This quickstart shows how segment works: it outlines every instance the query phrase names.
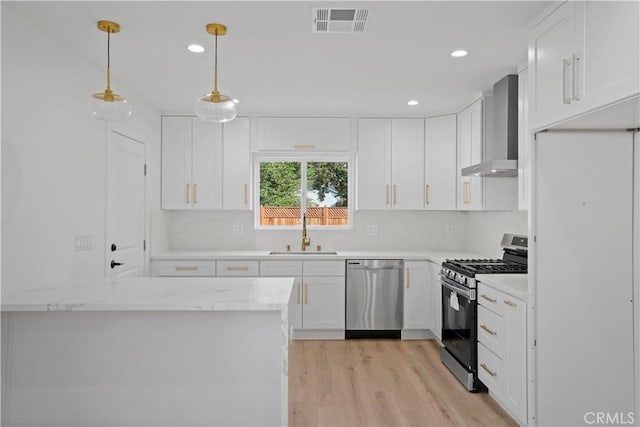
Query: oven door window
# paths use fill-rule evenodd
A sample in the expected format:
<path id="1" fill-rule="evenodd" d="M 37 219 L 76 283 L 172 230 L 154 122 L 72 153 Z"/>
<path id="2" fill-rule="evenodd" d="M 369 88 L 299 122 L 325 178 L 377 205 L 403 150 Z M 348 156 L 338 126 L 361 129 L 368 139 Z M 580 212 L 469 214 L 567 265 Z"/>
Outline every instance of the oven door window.
<path id="1" fill-rule="evenodd" d="M 442 334 L 442 340 L 444 345 L 455 358 L 470 371 L 474 369 L 472 361 L 476 358 L 473 352 L 475 337 L 475 302 L 460 294 L 453 291 L 444 285 L 442 291 L 442 311 L 443 315 Z"/>

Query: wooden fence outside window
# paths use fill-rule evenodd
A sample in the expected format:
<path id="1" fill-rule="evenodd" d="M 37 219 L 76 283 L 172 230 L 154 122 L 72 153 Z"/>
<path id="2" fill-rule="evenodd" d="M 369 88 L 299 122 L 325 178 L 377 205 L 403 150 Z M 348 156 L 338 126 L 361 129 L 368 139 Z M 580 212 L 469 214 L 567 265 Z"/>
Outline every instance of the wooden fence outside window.
<path id="1" fill-rule="evenodd" d="M 306 211 L 307 225 L 336 226 L 343 226 L 348 225 L 348 207 L 307 207 Z M 301 211 L 300 207 L 286 207 L 260 206 L 260 225 L 274 225 L 278 226 L 291 225 L 297 225 L 301 224 Z"/>

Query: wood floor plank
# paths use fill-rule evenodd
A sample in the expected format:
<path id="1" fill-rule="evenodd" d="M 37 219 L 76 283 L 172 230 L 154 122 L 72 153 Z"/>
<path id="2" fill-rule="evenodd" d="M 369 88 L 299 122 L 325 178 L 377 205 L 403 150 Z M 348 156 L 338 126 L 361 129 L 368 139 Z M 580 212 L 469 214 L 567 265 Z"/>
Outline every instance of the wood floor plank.
<path id="1" fill-rule="evenodd" d="M 517 426 L 513 419 L 486 393 L 468 393 L 440 361 L 438 344 L 431 340 L 406 341 L 390 340 L 305 341 L 291 341 L 289 348 L 289 425 L 297 426 Z"/>

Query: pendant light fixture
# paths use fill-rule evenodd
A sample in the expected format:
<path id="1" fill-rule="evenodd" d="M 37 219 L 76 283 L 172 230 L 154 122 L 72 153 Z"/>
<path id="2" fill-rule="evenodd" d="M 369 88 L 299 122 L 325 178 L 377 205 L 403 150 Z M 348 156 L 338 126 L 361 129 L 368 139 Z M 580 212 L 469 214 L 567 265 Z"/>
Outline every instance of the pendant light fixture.
<path id="1" fill-rule="evenodd" d="M 218 51 L 217 46 L 218 36 L 226 35 L 227 29 L 225 25 L 216 23 L 211 23 L 206 26 L 207 33 L 215 36 L 215 55 L 214 78 L 214 85 L 213 92 L 204 95 L 196 100 L 195 109 L 196 115 L 201 119 L 208 122 L 220 123 L 224 123 L 232 120 L 236 117 L 237 113 L 236 103 L 230 97 L 220 94 L 218 87 L 217 56 Z"/>
<path id="2" fill-rule="evenodd" d="M 96 23 L 99 30 L 107 33 L 107 89 L 103 92 L 92 94 L 88 104 L 90 115 L 94 118 L 101 120 L 117 121 L 126 119 L 132 114 L 132 107 L 123 96 L 115 93 L 111 90 L 110 71 L 110 37 L 112 33 L 118 33 L 120 30 L 120 24 L 111 21 L 101 20 Z"/>

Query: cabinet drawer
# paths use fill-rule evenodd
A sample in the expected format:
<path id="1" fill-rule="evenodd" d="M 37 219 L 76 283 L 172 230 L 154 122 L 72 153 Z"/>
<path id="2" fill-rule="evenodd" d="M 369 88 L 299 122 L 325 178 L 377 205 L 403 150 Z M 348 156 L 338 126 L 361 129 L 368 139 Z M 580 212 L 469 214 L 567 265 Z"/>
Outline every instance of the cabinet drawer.
<path id="1" fill-rule="evenodd" d="M 191 261 L 187 260 L 176 260 L 166 261 L 152 261 L 152 276 L 160 277 L 167 276 L 215 276 L 216 270 L 215 265 L 215 261 L 195 260 Z"/>
<path id="2" fill-rule="evenodd" d="M 260 276 L 267 277 L 269 276 L 274 277 L 302 276 L 302 261 L 260 261 Z"/>
<path id="3" fill-rule="evenodd" d="M 478 341 L 483 344 L 497 355 L 500 357 L 504 357 L 505 341 L 504 319 L 503 318 L 488 310 L 482 306 L 478 306 L 477 316 L 478 318 L 478 325 L 477 329 L 478 337 Z"/>
<path id="4" fill-rule="evenodd" d="M 255 260 L 247 261 L 231 261 L 228 260 L 224 261 L 217 261 L 217 276 L 221 277 L 230 276 L 252 276 L 257 277 L 259 274 L 259 261 Z"/>
<path id="5" fill-rule="evenodd" d="M 303 261 L 303 270 L 304 276 L 345 276 L 345 263 L 344 259 L 339 261 Z"/>
<path id="6" fill-rule="evenodd" d="M 504 362 L 489 350 L 482 344 L 478 344 L 478 377 L 487 387 L 494 394 L 501 399 L 503 394 L 504 386 Z"/>
<path id="7" fill-rule="evenodd" d="M 493 312 L 503 317 L 504 311 L 504 304 L 501 303 L 501 293 L 490 287 L 478 283 L 477 289 L 478 293 L 477 300 L 479 305 L 484 307 Z"/>
<path id="8" fill-rule="evenodd" d="M 351 150 L 351 121 L 347 118 L 306 118 L 284 117 L 259 117 L 256 122 L 257 135 L 255 148 L 259 151 L 347 151 Z"/>

